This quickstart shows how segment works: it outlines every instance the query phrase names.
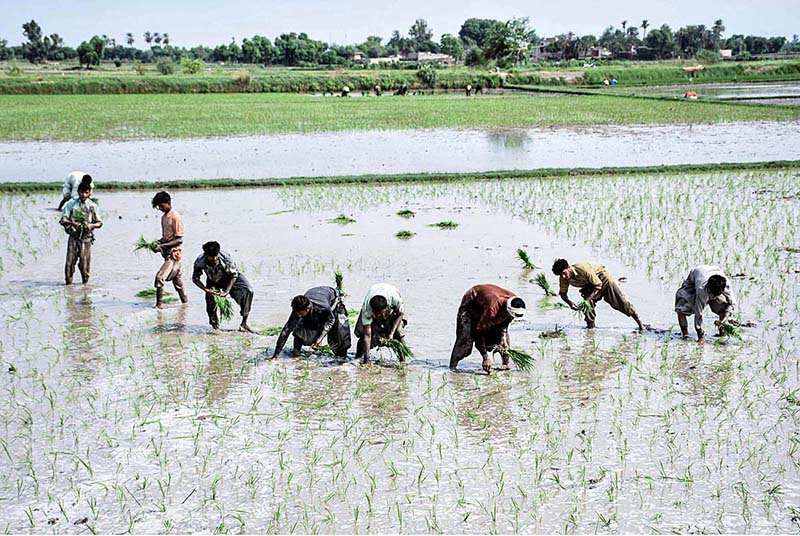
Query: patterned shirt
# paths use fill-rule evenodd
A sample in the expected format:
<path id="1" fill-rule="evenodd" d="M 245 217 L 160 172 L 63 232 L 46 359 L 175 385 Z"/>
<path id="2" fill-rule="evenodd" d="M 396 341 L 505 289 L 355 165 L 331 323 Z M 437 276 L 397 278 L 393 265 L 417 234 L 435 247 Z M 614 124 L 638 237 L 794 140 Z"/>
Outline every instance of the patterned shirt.
<path id="1" fill-rule="evenodd" d="M 207 285 L 220 285 L 227 282 L 232 278 L 238 277 L 239 272 L 234 262 L 228 253 L 220 251 L 216 265 L 210 265 L 207 261 L 205 253 L 201 254 L 194 262 L 192 280 L 199 280 L 201 275 L 205 273 L 207 280 Z"/>
<path id="2" fill-rule="evenodd" d="M 61 220 L 62 224 L 70 222 L 77 222 L 82 213 L 87 224 L 97 224 L 97 228 L 102 227 L 102 222 L 99 216 L 97 204 L 89 199 L 82 203 L 78 197 L 67 202 L 63 208 Z M 65 226 L 67 233 L 85 242 L 89 241 L 94 242 L 93 229 L 86 228 L 76 229 L 71 226 Z"/>

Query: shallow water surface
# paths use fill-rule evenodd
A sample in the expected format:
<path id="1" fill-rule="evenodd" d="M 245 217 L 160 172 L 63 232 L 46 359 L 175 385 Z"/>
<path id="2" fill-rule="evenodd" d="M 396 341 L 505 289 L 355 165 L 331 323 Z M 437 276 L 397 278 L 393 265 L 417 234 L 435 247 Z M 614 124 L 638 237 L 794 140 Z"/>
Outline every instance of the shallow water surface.
<path id="1" fill-rule="evenodd" d="M 158 258 L 131 252 L 135 238 L 159 234 L 158 214 L 149 208 L 149 193 L 101 193 L 100 204 L 106 225 L 97 232 L 91 285 L 65 288 L 60 282 L 66 238 L 54 223 L 53 197 L 0 196 L 0 240 L 5 252 L 0 283 L 1 427 L 0 517 L 7 531 L 40 533 L 111 532 L 497 532 L 798 532 L 797 508 L 800 503 L 798 421 L 800 289 L 800 191 L 797 172 L 674 176 L 606 177 L 443 184 L 174 192 L 174 202 L 187 224 L 183 278 L 188 286 L 192 261 L 205 240 L 219 240 L 257 289 L 251 321 L 259 330 L 285 321 L 291 297 L 316 284 L 332 284 L 335 269 L 343 271 L 348 308 L 355 308 L 371 283 L 389 280 L 402 290 L 409 317 L 407 340 L 416 358 L 403 366 L 384 350 L 376 351 L 374 365 L 340 364 L 312 355 L 268 361 L 275 338 L 208 330 L 200 290 L 190 286 L 190 305 L 171 304 L 161 313 L 133 294 L 151 285 Z M 477 354 L 464 361 L 456 374 L 446 368 L 454 337 L 455 312 L 463 292 L 477 282 L 494 282 L 517 292 L 529 303 L 527 317 L 510 328 L 513 345 L 536 356 L 534 370 L 482 374 Z M 600 304 L 597 330 L 590 331 L 530 281 L 538 271 L 522 271 L 514 253 L 523 246 L 555 286 L 549 267 L 555 257 L 602 260 L 618 278 L 642 317 L 658 331 L 635 334 L 633 322 Z M 738 340 L 681 341 L 674 335 L 673 294 L 693 264 L 718 262 L 733 278 L 742 320 L 756 323 Z M 542 340 L 539 333 L 559 326 L 564 336 Z M 330 222 L 342 212 L 357 221 L 346 226 Z M 460 224 L 450 231 L 429 226 L 445 219 Z M 410 241 L 394 238 L 399 229 L 417 233 Z M 406 207 L 417 213 L 409 220 L 395 214 Z"/>
<path id="2" fill-rule="evenodd" d="M 616 126 L 484 130 L 480 129 L 451 129 L 400 131 L 346 132 L 168 140 L 141 140 L 110 142 L 0 142 L 0 181 L 59 181 L 71 170 L 80 169 L 93 175 L 100 185 L 104 181 L 152 181 L 178 179 L 255 178 L 281 178 L 301 176 L 340 176 L 345 175 L 491 171 L 495 170 L 621 166 L 640 166 L 793 160 L 800 151 L 800 125 L 796 122 L 764 122 L 679 125 Z"/>

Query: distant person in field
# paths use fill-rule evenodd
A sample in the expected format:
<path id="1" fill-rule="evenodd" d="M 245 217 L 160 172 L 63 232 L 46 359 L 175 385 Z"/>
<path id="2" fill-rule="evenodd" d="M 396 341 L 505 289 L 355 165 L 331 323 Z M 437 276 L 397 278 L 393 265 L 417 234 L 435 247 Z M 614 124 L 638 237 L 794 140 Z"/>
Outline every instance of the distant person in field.
<path id="1" fill-rule="evenodd" d="M 726 321 L 736 307 L 735 297 L 727 277 L 719 267 L 710 265 L 701 265 L 692 269 L 675 296 L 675 309 L 683 338 L 688 337 L 688 328 L 687 317 L 694 315 L 694 326 L 699 342 L 704 341 L 703 320 L 703 311 L 707 305 L 720 318 L 716 323 L 719 329 L 718 336 L 723 334 L 722 324 Z"/>
<path id="2" fill-rule="evenodd" d="M 91 247 L 94 242 L 94 230 L 101 228 L 103 224 L 98 214 L 98 207 L 91 199 L 92 189 L 89 182 L 79 183 L 77 190 L 78 194 L 77 198 L 68 200 L 63 208 L 60 222 L 69 236 L 65 266 L 65 282 L 68 286 L 72 283 L 76 264 L 77 264 L 84 284 L 89 282 L 91 267 Z"/>
<path id="3" fill-rule="evenodd" d="M 164 262 L 156 274 L 154 284 L 156 291 L 156 307 L 161 310 L 163 299 L 163 288 L 166 282 L 171 281 L 182 303 L 188 303 L 182 279 L 182 247 L 184 236 L 184 226 L 181 215 L 172 207 L 170 194 L 164 191 L 156 193 L 152 200 L 152 206 L 163 213 L 161 220 L 162 236 L 153 248 L 153 252 L 161 252 Z"/>
<path id="4" fill-rule="evenodd" d="M 472 287 L 463 296 L 456 318 L 456 339 L 452 352 L 449 366 L 451 370 L 456 370 L 458 363 L 472 353 L 474 345 L 483 358 L 482 367 L 487 373 L 491 371 L 492 361 L 490 353 L 500 346 L 510 348 L 510 340 L 507 328 L 513 320 L 524 316 L 526 309 L 526 303 L 513 292 L 492 284 L 480 284 Z M 503 355 L 503 366 L 509 366 L 509 357 Z"/>
<path id="5" fill-rule="evenodd" d="M 346 309 L 340 292 L 335 288 L 327 286 L 318 286 L 308 290 L 302 295 L 295 296 L 291 302 L 292 312 L 278 338 L 272 358 L 276 358 L 283 349 L 290 335 L 293 335 L 293 351 L 295 355 L 299 354 L 304 345 L 310 346 L 315 350 L 319 349 L 325 339 L 338 358 L 345 358 L 351 345 L 350 326 Z"/>
<path id="6" fill-rule="evenodd" d="M 466 95 L 467 97 L 471 96 L 472 92 L 472 88 L 471 84 L 467 84 L 466 89 Z"/>
<path id="7" fill-rule="evenodd" d="M 637 323 L 638 329 L 643 331 L 644 327 L 636 311 L 617 282 L 604 265 L 594 262 L 584 262 L 571 265 L 564 259 L 557 259 L 552 266 L 552 272 L 559 277 L 559 293 L 561 298 L 571 309 L 576 310 L 576 306 L 568 297 L 569 286 L 580 288 L 580 293 L 584 300 L 590 302 L 593 307 L 592 311 L 585 315 L 586 327 L 591 329 L 595 327 L 596 313 L 596 306 L 601 299 L 606 301 L 612 308 L 632 318 Z"/>
<path id="8" fill-rule="evenodd" d="M 219 319 L 214 296 L 217 295 L 225 297 L 229 296 L 239 305 L 242 318 L 239 331 L 254 333 L 248 324 L 248 319 L 251 309 L 254 292 L 253 288 L 245 276 L 239 271 L 230 254 L 221 251 L 219 242 L 210 241 L 202 245 L 203 252 L 194 262 L 192 280 L 196 286 L 205 292 L 206 309 L 211 327 L 219 330 Z M 205 283 L 201 282 L 201 277 L 204 273 L 206 277 Z"/>
<path id="9" fill-rule="evenodd" d="M 387 283 L 379 283 L 370 287 L 365 298 L 353 332 L 358 339 L 356 357 L 361 359 L 364 364 L 369 362 L 371 347 L 384 346 L 383 340 L 395 339 L 405 344 L 404 336 L 407 320 L 405 314 L 403 300 L 397 288 Z"/>
<path id="10" fill-rule="evenodd" d="M 475 87 L 475 93 L 478 94 L 483 94 L 483 86 L 481 83 L 477 83 Z"/>
<path id="11" fill-rule="evenodd" d="M 404 96 L 408 93 L 408 89 L 409 89 L 408 85 L 404 83 L 399 88 L 396 92 L 395 94 L 397 95 Z"/>
<path id="12" fill-rule="evenodd" d="M 381 96 L 382 94 L 382 89 L 380 85 L 375 85 L 374 88 L 374 94 L 377 96 Z"/>
<path id="13" fill-rule="evenodd" d="M 341 93 L 341 97 L 349 97 L 350 95 L 350 90 L 349 86 L 345 85 L 346 86 L 343 86 Z"/>
<path id="14" fill-rule="evenodd" d="M 80 184 L 85 183 L 89 185 L 90 189 L 94 189 L 93 179 L 90 175 L 80 171 L 73 171 L 67 175 L 67 176 L 62 187 L 62 198 L 58 206 L 58 210 L 62 210 L 64 205 L 70 200 L 78 197 L 78 188 Z"/>

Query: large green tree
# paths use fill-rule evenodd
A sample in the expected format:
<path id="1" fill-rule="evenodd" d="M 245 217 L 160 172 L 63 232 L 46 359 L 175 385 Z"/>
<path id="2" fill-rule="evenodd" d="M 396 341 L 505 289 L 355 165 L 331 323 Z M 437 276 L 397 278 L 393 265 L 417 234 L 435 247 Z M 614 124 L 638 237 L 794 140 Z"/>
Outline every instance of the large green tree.
<path id="1" fill-rule="evenodd" d="M 102 58 L 105 47 L 105 41 L 99 36 L 95 35 L 88 41 L 83 41 L 79 46 L 77 50 L 80 64 L 88 68 L 99 65 Z"/>
<path id="2" fill-rule="evenodd" d="M 467 46 L 476 45 L 479 47 L 483 47 L 489 32 L 493 26 L 500 21 L 492 19 L 469 18 L 463 23 L 459 32 L 459 36 Z"/>
<path id="3" fill-rule="evenodd" d="M 40 63 L 46 60 L 48 51 L 42 35 L 42 29 L 34 19 L 22 25 L 23 33 L 28 40 L 23 45 L 23 55 L 32 63 Z"/>
<path id="4" fill-rule="evenodd" d="M 508 21 L 495 24 L 490 31 L 487 37 L 484 52 L 487 58 L 495 60 L 501 66 L 515 66 L 526 61 L 530 54 L 530 48 L 539 41 L 536 32 L 531 27 L 528 17 L 515 18 Z"/>
<path id="5" fill-rule="evenodd" d="M 458 37 L 448 33 L 441 35 L 440 42 L 440 51 L 453 57 L 457 61 L 461 61 L 464 56 L 464 47 L 462 41 Z"/>

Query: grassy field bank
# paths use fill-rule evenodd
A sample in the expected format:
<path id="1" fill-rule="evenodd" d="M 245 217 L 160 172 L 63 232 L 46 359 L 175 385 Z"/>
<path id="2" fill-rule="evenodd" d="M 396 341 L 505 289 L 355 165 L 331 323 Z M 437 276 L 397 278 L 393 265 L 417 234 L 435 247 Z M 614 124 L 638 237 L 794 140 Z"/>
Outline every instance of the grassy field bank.
<path id="1" fill-rule="evenodd" d="M 376 84 L 387 90 L 393 90 L 406 83 L 412 88 L 422 87 L 414 69 L 362 69 L 316 70 L 245 65 L 210 66 L 196 75 L 177 74 L 161 75 L 149 64 L 143 74 L 136 73 L 130 63 L 117 68 L 110 64 L 91 71 L 79 70 L 68 64 L 35 67 L 25 64 L 7 64 L 0 74 L 0 94 L 108 94 L 189 93 L 336 92 L 346 85 L 353 90 L 371 90 Z M 594 68 L 571 63 L 538 65 L 499 73 L 487 68 L 468 68 L 461 66 L 438 69 L 435 87 L 442 89 L 464 88 L 468 84 L 482 84 L 488 88 L 516 85 L 599 86 L 605 78 L 616 78 L 621 85 L 671 84 L 688 82 L 689 76 L 681 67 L 696 65 L 696 61 L 630 62 L 614 61 L 597 64 Z M 726 62 L 708 66 L 694 75 L 695 82 L 744 82 L 800 79 L 800 60 L 777 60 L 776 61 Z"/>
<path id="2" fill-rule="evenodd" d="M 431 128 L 481 128 L 575 126 L 622 124 L 660 124 L 735 121 L 780 121 L 797 119 L 798 107 L 751 106 L 717 103 L 658 101 L 610 96 L 552 97 L 521 95 L 468 98 L 461 95 L 398 97 L 340 98 L 274 94 L 216 94 L 212 95 L 108 95 L 0 96 L 0 140 L 83 140 L 252 135 L 278 133 L 359 130 L 385 130 Z"/>
<path id="3" fill-rule="evenodd" d="M 149 190 L 158 187 L 174 190 L 289 187 L 340 184 L 370 184 L 374 185 L 391 184 L 435 183 L 478 181 L 497 181 L 507 179 L 533 178 L 556 179 L 567 177 L 594 177 L 612 175 L 636 175 L 657 174 L 662 176 L 668 174 L 757 171 L 783 171 L 800 169 L 800 160 L 745 163 L 693 164 L 662 166 L 588 168 L 549 168 L 462 173 L 415 173 L 391 175 L 328 176 L 280 178 L 228 179 L 207 179 L 121 182 L 105 181 L 100 184 L 97 191 Z M 59 191 L 62 187 L 62 182 L 19 182 L 0 183 L 0 193 L 20 194 Z"/>

